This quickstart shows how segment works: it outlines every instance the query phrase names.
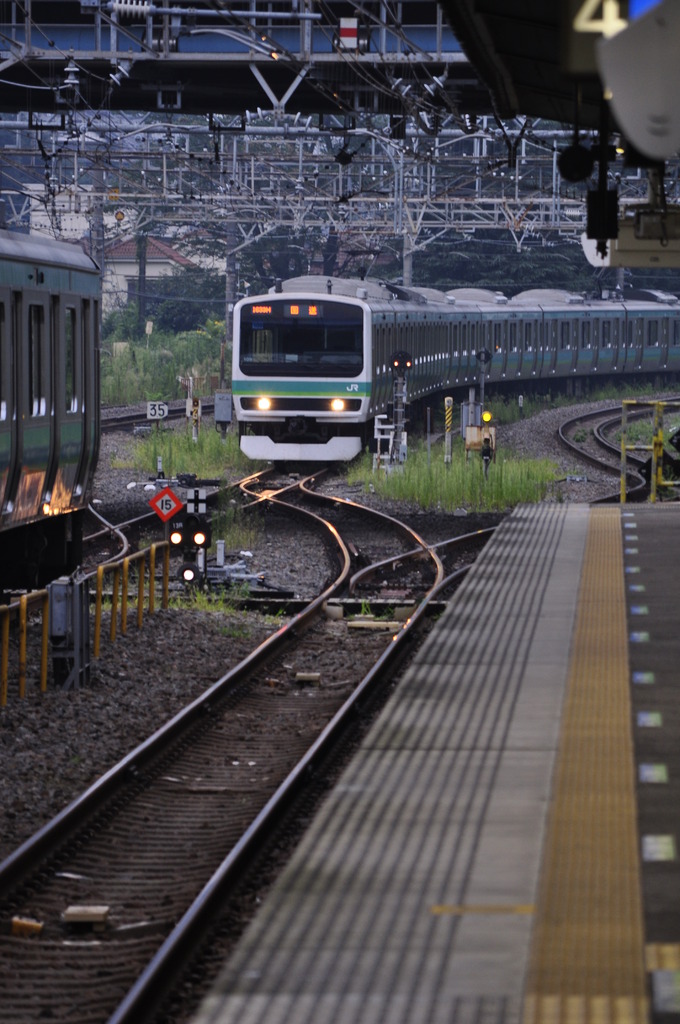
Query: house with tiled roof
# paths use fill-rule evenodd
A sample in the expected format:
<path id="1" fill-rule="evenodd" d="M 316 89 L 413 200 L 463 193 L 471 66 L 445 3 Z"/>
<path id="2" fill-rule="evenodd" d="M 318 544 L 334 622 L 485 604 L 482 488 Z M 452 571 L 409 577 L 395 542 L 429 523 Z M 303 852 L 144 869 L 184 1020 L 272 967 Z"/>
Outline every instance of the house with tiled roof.
<path id="1" fill-rule="evenodd" d="M 104 312 L 124 305 L 129 301 L 137 301 L 139 286 L 139 266 L 137 240 L 132 237 L 127 237 L 106 245 L 102 299 Z M 175 268 L 186 268 L 198 265 L 164 240 L 153 236 L 148 236 L 146 258 L 146 277 L 147 285 L 155 279 L 171 273 Z"/>

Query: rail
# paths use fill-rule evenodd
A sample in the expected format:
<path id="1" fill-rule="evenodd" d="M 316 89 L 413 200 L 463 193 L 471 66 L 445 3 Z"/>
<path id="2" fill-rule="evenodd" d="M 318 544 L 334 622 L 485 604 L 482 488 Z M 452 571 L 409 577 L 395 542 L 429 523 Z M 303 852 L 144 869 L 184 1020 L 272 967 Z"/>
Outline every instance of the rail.
<path id="1" fill-rule="evenodd" d="M 111 603 L 110 641 L 114 643 L 118 630 L 118 607 L 120 603 L 120 634 L 126 636 L 130 593 L 130 566 L 140 563 L 136 584 L 137 590 L 137 625 L 140 630 L 143 625 L 147 554 L 149 566 L 147 614 L 154 615 L 156 608 L 155 576 L 158 552 L 163 556 L 161 587 L 161 608 L 167 609 L 169 601 L 169 542 L 160 541 L 137 553 L 99 566 L 87 579 L 96 578 L 96 588 L 92 655 L 97 659 L 100 655 L 105 576 L 113 574 Z M 41 617 L 41 639 L 39 684 L 41 693 L 47 691 L 49 644 L 49 595 L 46 589 L 21 595 L 17 600 L 0 606 L 0 707 L 6 707 L 9 689 L 10 624 L 13 617 L 18 619 L 18 693 L 20 700 L 26 696 L 28 623 L 30 610 L 39 606 Z"/>

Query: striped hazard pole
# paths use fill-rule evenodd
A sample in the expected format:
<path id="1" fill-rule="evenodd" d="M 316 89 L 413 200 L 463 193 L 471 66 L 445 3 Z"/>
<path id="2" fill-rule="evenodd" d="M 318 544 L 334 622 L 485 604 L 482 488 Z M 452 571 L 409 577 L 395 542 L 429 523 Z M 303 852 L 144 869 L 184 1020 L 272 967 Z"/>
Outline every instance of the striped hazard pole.
<path id="1" fill-rule="evenodd" d="M 450 464 L 452 456 L 451 441 L 451 436 L 453 413 L 453 401 L 452 397 L 445 397 L 445 453 L 444 458 L 445 464 Z"/>

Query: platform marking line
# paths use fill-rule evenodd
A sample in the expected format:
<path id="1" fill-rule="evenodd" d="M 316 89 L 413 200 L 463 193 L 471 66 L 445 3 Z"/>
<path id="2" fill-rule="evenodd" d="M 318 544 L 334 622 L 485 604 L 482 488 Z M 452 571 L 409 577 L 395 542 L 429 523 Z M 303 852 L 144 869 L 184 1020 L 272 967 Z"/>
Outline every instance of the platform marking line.
<path id="1" fill-rule="evenodd" d="M 534 913 L 535 908 L 533 904 L 443 904 L 441 905 L 434 905 L 430 908 L 431 914 L 442 916 L 446 915 L 459 916 L 470 914 L 475 915 L 495 914 L 500 915 L 506 914 L 515 915 L 530 915 Z"/>
<path id="2" fill-rule="evenodd" d="M 523 1016 L 524 1024 L 599 1024 L 648 1024 L 648 1014 L 640 880 L 640 857 L 635 796 L 636 781 L 631 728 L 630 683 L 620 509 L 591 509 L 588 529 L 560 737 L 532 939 Z"/>

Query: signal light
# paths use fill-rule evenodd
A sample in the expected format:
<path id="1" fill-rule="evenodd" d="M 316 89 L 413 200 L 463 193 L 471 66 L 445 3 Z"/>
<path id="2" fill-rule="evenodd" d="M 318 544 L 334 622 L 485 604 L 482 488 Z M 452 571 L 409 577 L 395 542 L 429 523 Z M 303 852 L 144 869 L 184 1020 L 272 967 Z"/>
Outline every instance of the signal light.
<path id="1" fill-rule="evenodd" d="M 493 417 L 491 412 L 487 410 L 485 410 L 482 414 L 482 419 L 484 423 L 490 423 Z"/>
<path id="2" fill-rule="evenodd" d="M 412 367 L 412 358 L 410 354 L 404 351 L 398 351 L 392 355 L 392 369 L 398 371 L 404 372 Z"/>
<path id="3" fill-rule="evenodd" d="M 210 545 L 211 535 L 211 523 L 207 516 L 200 514 L 188 514 L 185 519 L 184 526 L 184 540 L 185 544 L 193 547 L 205 548 Z"/>
<path id="4" fill-rule="evenodd" d="M 180 572 L 180 577 L 184 583 L 194 583 L 197 577 L 197 566 L 195 562 L 191 563 L 187 562 L 182 565 Z"/>
<path id="5" fill-rule="evenodd" d="M 181 547 L 185 550 L 200 548 L 209 548 L 211 541 L 211 522 L 209 517 L 203 514 L 188 513 L 181 521 L 173 522 L 169 536 L 170 543 L 176 547 Z"/>

